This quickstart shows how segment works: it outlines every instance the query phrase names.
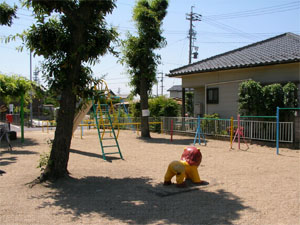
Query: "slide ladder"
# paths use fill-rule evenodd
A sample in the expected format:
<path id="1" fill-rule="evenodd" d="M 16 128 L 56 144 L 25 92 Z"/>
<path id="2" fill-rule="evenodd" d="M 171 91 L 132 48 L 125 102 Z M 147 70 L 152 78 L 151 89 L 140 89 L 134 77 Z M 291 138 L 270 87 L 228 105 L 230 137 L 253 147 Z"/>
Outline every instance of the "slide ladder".
<path id="1" fill-rule="evenodd" d="M 119 128 L 117 135 L 114 128 L 115 115 L 113 106 L 109 91 L 105 82 L 102 79 L 98 85 L 99 96 L 96 100 L 94 97 L 93 103 L 93 107 L 94 115 L 98 133 L 99 140 L 102 152 L 103 158 L 106 161 L 106 155 L 113 154 L 119 154 L 121 159 L 123 158 L 119 145 L 117 138 L 119 133 Z M 108 149 L 113 149 L 114 147 L 118 151 L 108 151 Z M 108 133 L 110 135 L 104 135 Z"/>

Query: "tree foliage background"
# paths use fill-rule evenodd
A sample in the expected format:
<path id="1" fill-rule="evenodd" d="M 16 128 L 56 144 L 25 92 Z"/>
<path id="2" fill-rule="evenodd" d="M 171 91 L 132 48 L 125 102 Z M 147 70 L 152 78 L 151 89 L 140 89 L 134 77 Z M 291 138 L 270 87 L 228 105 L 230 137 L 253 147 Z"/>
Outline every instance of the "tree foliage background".
<path id="1" fill-rule="evenodd" d="M 11 26 L 14 18 L 17 18 L 16 15 L 17 6 L 12 7 L 7 4 L 8 3 L 2 2 L 4 3 L 0 3 L 0 25 L 4 25 Z"/>
<path id="2" fill-rule="evenodd" d="M 239 112 L 241 115 L 256 116 L 275 116 L 276 112 L 276 107 L 294 108 L 298 106 L 297 87 L 294 83 L 289 82 L 283 86 L 280 84 L 276 83 L 264 86 L 264 87 L 258 82 L 251 80 L 241 83 L 239 90 Z M 293 114 L 293 111 L 282 111 L 281 114 L 283 118 L 287 118 Z"/>
<path id="3" fill-rule="evenodd" d="M 158 118 L 161 117 L 175 117 L 179 116 L 180 112 L 180 107 L 176 101 L 172 99 L 168 98 L 164 96 L 158 96 L 160 97 L 151 98 L 149 99 L 149 103 L 150 117 Z M 140 103 L 136 102 L 137 103 L 132 102 L 129 106 L 130 116 L 137 118 L 140 117 Z"/>
<path id="4" fill-rule="evenodd" d="M 34 84 L 34 83 L 23 77 L 22 77 L 15 75 L 10 76 L 2 74 L 0 74 L 0 95 L 1 101 L 7 105 L 11 103 L 20 102 L 21 96 L 23 93 L 24 95 L 24 101 L 26 105 L 30 100 L 29 91 L 33 90 Z"/>

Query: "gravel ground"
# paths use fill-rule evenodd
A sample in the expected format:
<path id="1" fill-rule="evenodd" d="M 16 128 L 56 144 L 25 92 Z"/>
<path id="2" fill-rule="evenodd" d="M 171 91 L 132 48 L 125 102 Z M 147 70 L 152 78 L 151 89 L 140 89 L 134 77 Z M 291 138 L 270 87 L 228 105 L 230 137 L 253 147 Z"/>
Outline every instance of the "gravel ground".
<path id="1" fill-rule="evenodd" d="M 193 138 L 184 136 L 174 136 L 174 140 L 170 143 L 170 136 L 163 134 L 152 134 L 152 140 L 144 140 L 140 138 L 133 131 L 120 131 L 119 143 L 125 160 L 121 160 L 118 154 L 110 156 L 106 162 L 101 157 L 101 150 L 95 129 L 85 132 L 82 140 L 80 136 L 80 131 L 76 131 L 72 143 L 69 161 L 70 178 L 62 179 L 54 183 L 47 183 L 29 188 L 26 184 L 34 179 L 41 173 L 37 165 L 41 153 L 49 151 L 47 140 L 53 138 L 54 132 L 29 131 L 25 132 L 25 143 L 21 144 L 19 139 L 12 142 L 14 149 L 10 152 L 6 150 L 6 143 L 0 143 L 0 170 L 5 171 L 0 178 L 0 224 L 158 224 L 244 224 L 255 225 L 268 224 L 272 225 L 283 224 L 293 225 L 300 224 L 300 159 L 299 150 L 280 149 L 281 154 L 277 157 L 275 148 L 251 144 L 247 151 L 241 150 L 229 150 L 229 141 L 209 140 L 207 146 L 201 146 L 203 159 L 198 171 L 202 179 L 211 183 L 206 186 L 194 186 L 190 182 L 185 189 L 177 188 L 173 185 L 166 187 L 162 185 L 164 175 L 169 162 L 180 159 L 183 149 L 193 143 Z"/>

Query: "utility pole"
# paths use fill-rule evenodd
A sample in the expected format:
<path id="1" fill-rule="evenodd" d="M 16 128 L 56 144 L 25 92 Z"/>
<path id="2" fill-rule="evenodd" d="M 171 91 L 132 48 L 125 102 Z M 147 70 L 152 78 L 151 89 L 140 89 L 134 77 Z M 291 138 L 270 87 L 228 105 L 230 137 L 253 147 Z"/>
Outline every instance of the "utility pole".
<path id="1" fill-rule="evenodd" d="M 196 31 L 192 28 L 194 27 L 193 22 L 194 21 L 201 21 L 201 15 L 197 13 L 194 13 L 193 10 L 194 6 L 191 7 L 191 12 L 188 14 L 185 15 L 187 16 L 186 18 L 190 23 L 188 39 L 189 37 L 189 64 L 193 63 L 192 62 L 192 55 L 193 53 L 193 58 L 197 58 L 198 52 L 198 47 L 196 46 L 194 46 L 194 42 L 196 39 Z M 185 117 L 185 88 L 182 88 L 182 117 Z M 195 51 L 195 52 L 192 51 L 194 47 Z"/>
<path id="2" fill-rule="evenodd" d="M 158 88 L 159 90 L 159 80 L 161 83 L 161 87 L 160 85 L 161 89 L 161 96 L 163 96 L 163 89 L 164 85 L 163 87 L 163 81 L 164 77 L 163 76 L 163 72 L 159 72 L 156 74 L 161 75 L 161 77 L 157 76 L 158 81 L 157 82 L 157 98 L 159 94 Z M 160 81 L 159 79 L 160 77 Z"/>
<path id="3" fill-rule="evenodd" d="M 30 127 L 32 127 L 33 121 L 33 116 L 32 101 L 32 89 L 30 92 Z M 30 80 L 32 83 L 32 53 L 30 49 Z"/>
<path id="4" fill-rule="evenodd" d="M 35 67 L 35 69 L 33 73 L 33 80 L 39 85 L 40 84 L 39 77 L 39 71 L 38 67 Z"/>
<path id="5" fill-rule="evenodd" d="M 163 89 L 164 85 L 163 87 L 163 81 L 164 77 L 163 76 L 163 72 L 159 73 L 161 74 L 161 96 L 163 96 Z"/>
<path id="6" fill-rule="evenodd" d="M 197 13 L 194 13 L 193 11 L 194 5 L 193 7 L 192 5 L 190 14 L 186 14 L 186 19 L 190 21 L 189 36 L 188 34 L 189 42 L 189 64 L 193 63 L 192 62 L 192 54 L 194 59 L 195 58 L 196 59 L 198 55 L 198 47 L 194 45 L 195 39 L 196 41 L 196 36 L 197 32 L 192 28 L 194 28 L 193 21 L 201 21 L 201 15 Z M 195 51 L 193 53 L 193 47 Z"/>

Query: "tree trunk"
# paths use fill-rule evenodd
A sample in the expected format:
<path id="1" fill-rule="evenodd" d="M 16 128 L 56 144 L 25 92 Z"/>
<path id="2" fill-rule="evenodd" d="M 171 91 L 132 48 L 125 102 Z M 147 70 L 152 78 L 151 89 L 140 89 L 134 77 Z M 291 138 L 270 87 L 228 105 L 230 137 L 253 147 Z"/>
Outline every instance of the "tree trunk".
<path id="1" fill-rule="evenodd" d="M 148 105 L 148 97 L 147 82 L 143 75 L 140 81 L 140 102 L 142 114 L 141 115 L 141 137 L 150 138 L 149 123 L 148 118 L 150 117 L 148 116 L 143 116 L 143 110 L 149 110 Z"/>
<path id="2" fill-rule="evenodd" d="M 65 87 L 65 88 L 62 92 L 60 103 L 60 108 L 58 113 L 57 124 L 56 130 L 49 161 L 48 166 L 45 172 L 47 177 L 48 175 L 50 179 L 55 179 L 66 176 L 68 173 L 67 167 L 69 158 L 69 151 L 71 143 L 72 138 L 73 120 L 75 114 L 76 104 L 76 97 L 72 90 L 72 85 L 70 85 Z"/>
<path id="3" fill-rule="evenodd" d="M 68 73 L 66 74 L 67 78 L 67 83 L 64 83 L 63 88 L 61 93 L 60 108 L 58 113 L 56 130 L 49 161 L 45 173 L 45 179 L 56 179 L 68 175 L 68 171 L 67 169 L 69 157 L 69 152 L 72 138 L 73 128 L 73 124 L 76 108 L 76 95 L 73 89 L 77 84 L 81 74 L 81 61 L 82 59 L 77 47 L 83 43 L 83 35 L 82 31 L 84 26 L 84 24 L 80 18 L 75 12 L 69 11 L 69 15 L 67 15 L 74 23 L 73 31 L 71 35 L 71 41 L 73 44 L 67 57 Z"/>

